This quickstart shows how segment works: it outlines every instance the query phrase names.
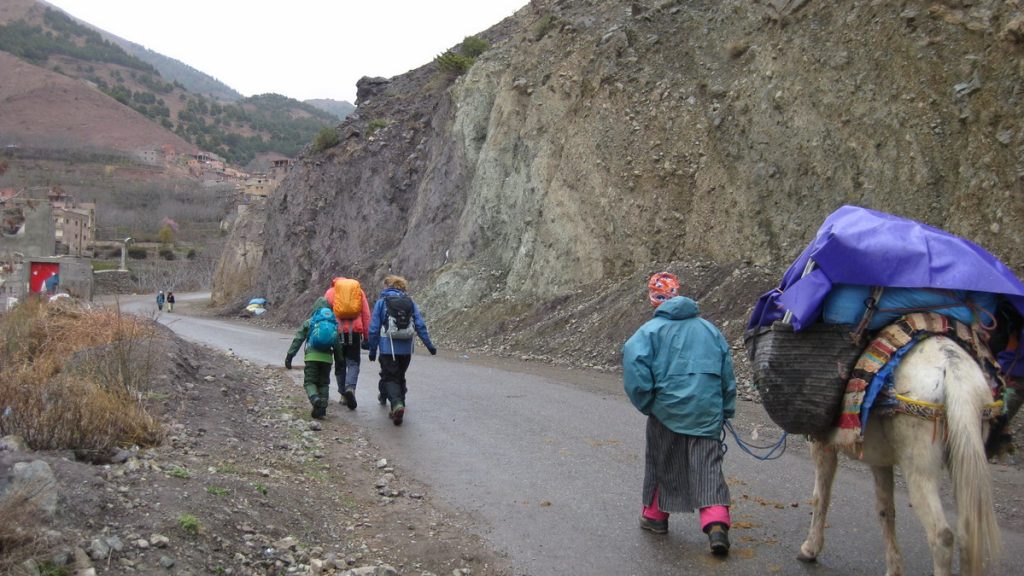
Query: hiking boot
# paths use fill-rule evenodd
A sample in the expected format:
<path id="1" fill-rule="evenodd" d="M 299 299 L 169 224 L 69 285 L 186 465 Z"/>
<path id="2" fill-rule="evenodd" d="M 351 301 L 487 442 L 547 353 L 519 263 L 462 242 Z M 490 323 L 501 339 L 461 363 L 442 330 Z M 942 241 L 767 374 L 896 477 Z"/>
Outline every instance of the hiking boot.
<path id="1" fill-rule="evenodd" d="M 312 407 L 311 414 L 310 414 L 312 418 L 318 418 L 319 410 L 321 403 L 321 398 L 317 395 L 313 395 L 308 397 Z"/>
<path id="2" fill-rule="evenodd" d="M 346 388 L 342 395 L 342 402 L 351 410 L 356 410 L 357 404 L 355 393 L 355 388 Z"/>
<path id="3" fill-rule="evenodd" d="M 405 407 L 403 403 L 399 402 L 394 404 L 390 412 L 389 416 L 392 420 L 395 426 L 401 426 L 404 417 Z"/>
<path id="4" fill-rule="evenodd" d="M 728 536 L 728 527 L 720 523 L 714 523 L 709 528 L 707 533 L 712 554 L 719 556 L 724 556 L 728 554 L 730 548 L 730 544 Z"/>
<path id="5" fill-rule="evenodd" d="M 381 407 L 382 406 L 386 406 L 387 402 L 387 399 L 384 393 L 379 393 L 377 399 Z"/>
<path id="6" fill-rule="evenodd" d="M 660 521 L 651 519 L 641 515 L 639 522 L 640 528 L 657 534 L 667 534 L 668 530 L 668 521 L 664 520 Z"/>

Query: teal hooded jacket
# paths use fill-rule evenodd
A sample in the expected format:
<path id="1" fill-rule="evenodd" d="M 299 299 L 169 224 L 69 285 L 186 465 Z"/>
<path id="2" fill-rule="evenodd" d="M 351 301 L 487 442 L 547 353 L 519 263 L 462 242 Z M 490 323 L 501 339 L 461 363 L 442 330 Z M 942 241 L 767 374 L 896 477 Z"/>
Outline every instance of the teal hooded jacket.
<path id="1" fill-rule="evenodd" d="M 624 389 L 634 406 L 645 415 L 652 415 L 673 432 L 698 437 L 720 437 L 724 420 L 734 417 L 736 388 L 732 357 L 726 340 L 714 325 L 699 317 L 698 305 L 689 298 L 678 296 L 664 302 L 656 309 L 654 317 L 638 329 L 625 343 L 623 349 Z"/>

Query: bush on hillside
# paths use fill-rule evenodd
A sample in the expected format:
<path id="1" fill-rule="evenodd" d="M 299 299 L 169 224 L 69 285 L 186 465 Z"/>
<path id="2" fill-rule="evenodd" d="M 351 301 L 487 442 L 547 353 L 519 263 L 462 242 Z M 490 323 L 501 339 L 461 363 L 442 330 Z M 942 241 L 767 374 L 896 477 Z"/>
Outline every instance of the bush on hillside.
<path id="1" fill-rule="evenodd" d="M 159 256 L 165 260 L 175 260 L 176 256 L 174 252 L 171 248 L 167 247 L 163 247 L 159 249 Z"/>
<path id="2" fill-rule="evenodd" d="M 314 152 L 319 153 L 323 152 L 328 149 L 333 147 L 340 143 L 340 137 L 335 129 L 328 127 L 324 127 L 317 135 L 313 145 Z"/>
<path id="3" fill-rule="evenodd" d="M 474 59 L 449 50 L 435 57 L 434 62 L 439 72 L 450 77 L 456 77 L 461 75 L 468 71 L 475 61 Z"/>
<path id="4" fill-rule="evenodd" d="M 0 393 L 4 406 L 4 417 L 0 419 L 0 436 L 19 434 L 33 450 L 73 450 L 88 459 L 101 459 L 119 445 L 154 446 L 162 440 L 162 431 L 158 422 L 147 412 L 140 399 L 150 377 L 150 362 L 156 345 L 154 328 L 142 318 L 106 309 L 88 309 L 73 301 L 65 299 L 50 303 L 28 298 L 0 320 Z"/>
<path id="5" fill-rule="evenodd" d="M 555 16 L 551 14 L 546 14 L 537 21 L 532 30 L 533 36 L 535 41 L 538 41 L 545 37 L 555 26 L 557 20 Z"/>
<path id="6" fill-rule="evenodd" d="M 389 121 L 380 118 L 371 120 L 368 126 L 368 135 L 372 135 L 379 130 L 389 125 Z"/>
<path id="7" fill-rule="evenodd" d="M 472 67 L 477 57 L 489 49 L 490 45 L 487 41 L 475 36 L 469 36 L 464 38 L 457 52 L 449 50 L 435 57 L 434 62 L 439 72 L 446 76 L 452 78 L 462 75 Z"/>
<path id="8" fill-rule="evenodd" d="M 133 259 L 140 260 L 147 258 L 147 251 L 145 248 L 134 246 L 129 246 L 127 253 L 128 257 Z"/>
<path id="9" fill-rule="evenodd" d="M 460 53 L 467 57 L 474 59 L 482 54 L 491 47 L 487 41 L 475 36 L 469 36 L 464 38 L 460 48 Z"/>

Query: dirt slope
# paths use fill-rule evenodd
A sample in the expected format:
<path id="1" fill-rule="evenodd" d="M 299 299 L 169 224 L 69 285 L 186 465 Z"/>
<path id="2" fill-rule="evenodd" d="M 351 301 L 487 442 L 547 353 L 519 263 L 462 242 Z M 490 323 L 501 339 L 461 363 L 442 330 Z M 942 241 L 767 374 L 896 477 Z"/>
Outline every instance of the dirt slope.
<path id="1" fill-rule="evenodd" d="M 110 464 L 95 465 L 76 461 L 71 453 L 11 452 L 0 447 L 0 472 L 6 472 L 15 462 L 41 460 L 51 465 L 58 480 L 58 513 L 46 524 L 39 562 L 49 559 L 68 573 L 93 567 L 99 574 L 231 574 L 240 575 L 300 573 L 337 574 L 360 567 L 372 574 L 471 574 L 483 576 L 502 574 L 504 560 L 488 551 L 480 538 L 469 531 L 471 520 L 434 499 L 432 490 L 411 478 L 400 462 L 387 462 L 386 454 L 346 421 L 341 407 L 334 404 L 323 422 L 312 423 L 301 385 L 282 369 L 255 365 L 165 334 L 158 339 L 152 386 L 144 392 L 167 430 L 164 443 L 152 449 L 123 449 Z"/>
<path id="2" fill-rule="evenodd" d="M 131 151 L 143 148 L 149 149 L 169 144 L 181 153 L 196 149 L 192 145 L 129 108 L 84 83 L 27 63 L 5 52 L 0 52 L 0 75 L 4 80 L 0 85 L 0 132 L 4 145 L 13 144 L 29 147 Z"/>

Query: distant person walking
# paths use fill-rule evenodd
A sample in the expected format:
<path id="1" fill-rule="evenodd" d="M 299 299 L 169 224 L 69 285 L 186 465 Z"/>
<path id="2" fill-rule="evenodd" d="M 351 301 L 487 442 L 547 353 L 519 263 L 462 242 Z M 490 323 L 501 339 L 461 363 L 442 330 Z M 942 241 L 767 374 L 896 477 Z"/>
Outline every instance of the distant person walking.
<path id="1" fill-rule="evenodd" d="M 168 313 L 173 312 L 175 301 L 175 297 L 173 291 L 168 291 L 166 300 L 168 308 Z"/>
<path id="2" fill-rule="evenodd" d="M 667 534 L 669 513 L 700 511 L 700 527 L 708 535 L 711 552 L 716 555 L 727 555 L 730 547 L 728 532 L 731 522 L 729 512 L 730 495 L 722 470 L 723 455 L 720 439 L 724 420 L 734 417 L 736 389 L 732 358 L 727 342 L 715 326 L 700 317 L 696 301 L 677 295 L 681 285 L 675 275 L 663 272 L 651 277 L 648 284 L 649 299 L 656 308 L 654 318 L 645 323 L 628 339 L 623 348 L 624 389 L 634 406 L 647 417 L 643 509 L 639 520 L 641 528 L 659 534 Z"/>
<path id="3" fill-rule="evenodd" d="M 400 276 L 390 275 L 383 280 L 385 288 L 374 306 L 369 327 L 369 359 L 372 363 L 380 350 L 380 373 L 378 402 L 382 405 L 390 403 L 389 416 L 397 427 L 402 424 L 406 408 L 407 381 L 406 375 L 414 348 L 414 336 L 418 336 L 431 355 L 436 355 L 437 349 L 432 343 L 425 323 L 417 306 L 407 293 L 407 281 Z"/>
<path id="4" fill-rule="evenodd" d="M 296 331 L 292 342 L 286 354 L 284 364 L 287 369 L 291 369 L 293 357 L 305 342 L 304 359 L 304 388 L 312 408 L 311 417 L 315 419 L 323 419 L 326 415 L 329 401 L 330 381 L 330 372 L 332 361 L 341 361 L 339 354 L 337 324 L 333 311 L 325 298 L 321 297 L 314 302 L 311 316 Z"/>
<path id="5" fill-rule="evenodd" d="M 156 302 L 158 309 L 158 311 L 162 311 L 166 298 L 163 291 L 159 291 L 156 297 Z"/>
<path id="6" fill-rule="evenodd" d="M 356 391 L 361 359 L 361 349 L 366 347 L 370 314 L 367 298 L 358 281 L 353 279 L 340 276 L 333 279 L 331 287 L 326 291 L 324 296 L 333 310 L 338 321 L 339 339 L 339 354 L 343 361 L 338 361 L 335 368 L 336 381 L 341 400 L 351 411 L 357 408 Z"/>

